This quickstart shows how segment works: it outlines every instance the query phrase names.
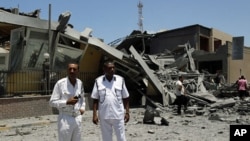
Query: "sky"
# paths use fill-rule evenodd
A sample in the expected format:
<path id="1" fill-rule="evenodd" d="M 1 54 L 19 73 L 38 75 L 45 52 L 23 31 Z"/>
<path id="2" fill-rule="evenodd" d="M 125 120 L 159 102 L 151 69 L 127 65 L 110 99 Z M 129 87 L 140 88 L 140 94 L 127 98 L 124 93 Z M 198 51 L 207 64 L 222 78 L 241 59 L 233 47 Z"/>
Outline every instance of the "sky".
<path id="1" fill-rule="evenodd" d="M 129 35 L 134 30 L 140 30 L 138 23 L 139 23 L 139 11 L 137 6 L 140 1 L 143 5 L 142 11 L 143 19 L 143 29 L 149 33 L 153 33 L 165 30 L 169 30 L 197 24 L 210 28 L 214 28 L 229 34 L 234 37 L 244 36 L 244 45 L 250 47 L 250 0 L 71 0 L 72 1 L 66 0 L 0 0 L 0 7 L 9 8 L 15 8 L 19 7 L 19 11 L 26 13 L 34 11 L 36 9 L 41 9 L 40 18 L 43 19 L 49 19 L 49 5 L 51 4 L 51 21 L 57 21 L 60 14 L 67 11 L 71 12 L 69 23 L 73 25 L 76 30 L 80 32 L 87 28 L 92 28 L 92 36 L 103 39 L 105 43 L 109 43 L 115 40 Z"/>

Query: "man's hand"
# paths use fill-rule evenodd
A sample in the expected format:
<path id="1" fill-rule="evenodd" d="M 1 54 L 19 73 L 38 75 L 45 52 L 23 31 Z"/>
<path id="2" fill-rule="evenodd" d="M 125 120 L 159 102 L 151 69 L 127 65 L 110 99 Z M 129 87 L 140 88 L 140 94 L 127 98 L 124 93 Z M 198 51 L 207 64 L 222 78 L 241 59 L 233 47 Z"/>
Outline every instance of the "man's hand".
<path id="1" fill-rule="evenodd" d="M 129 120 L 130 118 L 130 117 L 129 113 L 125 113 L 124 119 L 126 124 Z"/>
<path id="2" fill-rule="evenodd" d="M 69 105 L 75 105 L 78 101 L 78 99 L 74 97 L 70 97 L 67 101 L 66 104 Z"/>
<path id="3" fill-rule="evenodd" d="M 92 121 L 94 124 L 98 125 L 99 120 L 97 115 L 94 115 Z"/>
<path id="4" fill-rule="evenodd" d="M 81 115 L 83 115 L 85 111 L 82 109 L 78 110 L 80 111 Z"/>

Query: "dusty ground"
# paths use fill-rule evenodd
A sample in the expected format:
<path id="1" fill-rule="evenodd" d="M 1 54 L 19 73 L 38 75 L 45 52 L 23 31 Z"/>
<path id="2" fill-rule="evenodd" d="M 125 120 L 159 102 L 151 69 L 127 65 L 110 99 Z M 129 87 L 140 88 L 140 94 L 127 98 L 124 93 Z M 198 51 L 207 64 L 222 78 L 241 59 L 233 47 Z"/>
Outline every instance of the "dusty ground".
<path id="1" fill-rule="evenodd" d="M 188 114 L 176 115 L 173 111 L 173 109 L 170 109 L 165 112 L 161 112 L 159 116 L 154 117 L 155 124 L 144 124 L 143 121 L 145 110 L 145 108 L 131 108 L 131 118 L 129 122 L 126 126 L 126 136 L 128 141 L 163 141 L 167 140 L 174 141 L 229 141 L 229 130 L 230 124 L 249 124 L 249 115 L 229 115 L 222 111 L 217 113 L 211 118 L 211 113 L 206 113 L 201 116 L 199 116 L 192 114 Z M 47 115 L 49 116 L 34 117 L 18 119 L 9 119 L 0 121 L 0 140 L 3 141 L 57 141 L 57 128 L 56 119 L 57 115 Z M 99 127 L 92 123 L 92 111 L 88 111 L 84 113 L 83 122 L 83 132 L 82 136 L 83 140 L 88 141 L 96 141 L 100 140 L 100 132 Z M 161 117 L 164 117 L 169 123 L 169 125 L 161 125 Z M 32 122 L 32 124 L 25 124 L 25 126 L 13 126 L 16 124 L 26 123 L 24 122 Z M 43 122 L 43 124 L 36 124 L 35 125 L 36 121 L 51 121 L 49 122 Z M 6 128 L 12 124 L 12 128 Z"/>

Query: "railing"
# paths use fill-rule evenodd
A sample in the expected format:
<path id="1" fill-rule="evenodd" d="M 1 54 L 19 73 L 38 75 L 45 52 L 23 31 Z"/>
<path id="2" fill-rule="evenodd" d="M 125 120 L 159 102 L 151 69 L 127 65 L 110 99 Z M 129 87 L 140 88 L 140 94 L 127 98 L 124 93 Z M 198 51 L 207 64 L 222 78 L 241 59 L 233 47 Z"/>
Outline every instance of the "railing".
<path id="1" fill-rule="evenodd" d="M 50 74 L 49 79 L 43 78 L 43 72 L 41 71 L 33 71 L 28 70 L 30 71 L 18 71 L 14 72 L 4 71 L 0 71 L 0 98 L 3 97 L 11 97 L 27 95 L 47 95 L 51 94 L 52 91 L 54 86 L 57 81 L 58 80 L 68 75 L 67 74 L 67 73 L 62 71 L 58 72 L 50 72 Z M 84 85 L 85 92 L 90 92 L 92 89 L 94 82 L 95 78 L 97 77 L 97 73 L 93 73 L 89 72 L 89 73 L 85 72 L 81 72 L 80 74 L 79 72 L 78 78 L 82 80 Z"/>

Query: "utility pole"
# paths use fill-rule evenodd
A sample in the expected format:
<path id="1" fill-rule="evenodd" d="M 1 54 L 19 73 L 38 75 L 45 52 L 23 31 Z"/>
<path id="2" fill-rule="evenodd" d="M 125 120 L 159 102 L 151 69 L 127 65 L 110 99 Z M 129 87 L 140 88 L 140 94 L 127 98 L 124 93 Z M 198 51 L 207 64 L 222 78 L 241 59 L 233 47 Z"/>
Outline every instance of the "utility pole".
<path id="1" fill-rule="evenodd" d="M 47 78 L 49 80 L 46 80 L 47 85 L 46 88 L 47 88 L 46 95 L 49 94 L 50 94 L 50 88 L 51 90 L 50 85 L 50 80 L 51 82 L 50 74 L 52 66 L 51 63 L 52 65 L 52 60 L 51 56 L 52 58 L 51 50 L 52 52 L 51 45 L 52 45 L 51 42 L 51 4 L 49 4 L 49 15 L 48 30 L 48 36 L 49 34 L 48 39 L 48 53 L 49 57 L 48 58 L 49 64 L 47 72 L 48 73 Z"/>
<path id="2" fill-rule="evenodd" d="M 143 31 L 144 33 L 143 28 L 143 18 L 142 11 L 143 5 L 141 1 L 140 0 L 137 6 L 138 8 L 138 16 L 139 14 L 138 21 L 138 25 L 141 32 L 142 40 L 142 49 L 143 47 L 141 55 L 143 55 L 145 51 L 145 45 Z"/>

